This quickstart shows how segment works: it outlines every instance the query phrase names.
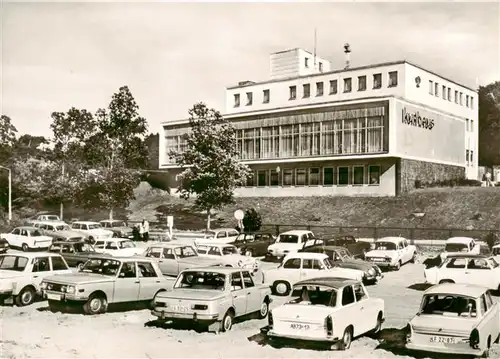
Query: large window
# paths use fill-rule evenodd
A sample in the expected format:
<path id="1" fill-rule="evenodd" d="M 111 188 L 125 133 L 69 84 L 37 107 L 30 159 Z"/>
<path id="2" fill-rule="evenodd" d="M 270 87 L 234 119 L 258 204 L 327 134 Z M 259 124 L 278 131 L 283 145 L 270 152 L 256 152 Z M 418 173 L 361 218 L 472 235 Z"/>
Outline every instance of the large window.
<path id="1" fill-rule="evenodd" d="M 255 186 L 255 173 L 253 170 L 249 175 L 246 180 L 246 185 L 247 187 L 251 187 Z"/>
<path id="2" fill-rule="evenodd" d="M 320 181 L 320 169 L 318 168 L 310 168 L 309 171 L 309 185 L 315 186 L 319 185 Z"/>
<path id="3" fill-rule="evenodd" d="M 321 154 L 333 154 L 335 149 L 334 142 L 334 122 L 332 121 L 327 121 L 329 122 L 324 122 L 322 123 L 321 134 Z"/>
<path id="4" fill-rule="evenodd" d="M 271 170 L 270 171 L 270 186 L 279 186 L 279 174 L 277 170 L 273 169 Z"/>
<path id="5" fill-rule="evenodd" d="M 261 158 L 275 158 L 279 156 L 279 126 L 274 126 L 270 127 L 262 127 L 261 146 L 261 152 L 262 150 Z"/>
<path id="6" fill-rule="evenodd" d="M 299 186 L 303 186 L 307 184 L 307 170 L 305 169 L 296 169 L 296 185 Z"/>
<path id="7" fill-rule="evenodd" d="M 293 169 L 283 169 L 283 186 L 293 186 L 294 184 L 294 182 Z"/>
<path id="8" fill-rule="evenodd" d="M 350 78 L 345 78 L 344 81 L 344 88 L 343 92 L 347 93 L 352 91 L 352 79 Z"/>
<path id="9" fill-rule="evenodd" d="M 320 123 L 316 122 L 317 123 L 311 123 L 301 124 L 301 148 L 300 155 L 303 156 L 320 155 Z"/>
<path id="10" fill-rule="evenodd" d="M 354 166 L 353 169 L 353 184 L 356 185 L 363 185 L 364 183 L 364 166 Z"/>
<path id="11" fill-rule="evenodd" d="M 381 170 L 380 166 L 369 166 L 369 184 L 372 185 L 379 185 L 380 181 Z"/>
<path id="12" fill-rule="evenodd" d="M 348 185 L 349 183 L 349 167 L 338 167 L 338 185 Z"/>
<path id="13" fill-rule="evenodd" d="M 344 134 L 343 141 L 344 139 L 342 153 L 349 154 L 356 153 L 357 135 L 358 131 L 357 126 L 357 119 L 350 119 L 348 120 L 344 120 L 344 127 L 343 134 Z"/>
<path id="14" fill-rule="evenodd" d="M 383 149 L 383 122 L 381 117 L 372 117 L 367 119 L 367 145 L 366 152 L 368 153 L 381 152 Z"/>
<path id="15" fill-rule="evenodd" d="M 179 136 L 167 136 L 165 140 L 166 142 L 166 158 L 167 158 L 169 162 L 174 162 L 175 159 L 170 157 L 169 154 L 172 151 L 179 151 Z"/>
<path id="16" fill-rule="evenodd" d="M 257 174 L 258 179 L 258 186 L 261 187 L 263 186 L 267 186 L 267 171 L 265 170 L 259 170 Z"/>
<path id="17" fill-rule="evenodd" d="M 333 185 L 334 183 L 334 169 L 332 168 L 323 168 L 323 185 Z"/>
<path id="18" fill-rule="evenodd" d="M 282 136 L 282 143 L 281 141 L 283 147 L 280 154 L 284 157 L 294 157 L 299 155 L 299 125 L 287 125 L 285 126 L 281 126 Z"/>

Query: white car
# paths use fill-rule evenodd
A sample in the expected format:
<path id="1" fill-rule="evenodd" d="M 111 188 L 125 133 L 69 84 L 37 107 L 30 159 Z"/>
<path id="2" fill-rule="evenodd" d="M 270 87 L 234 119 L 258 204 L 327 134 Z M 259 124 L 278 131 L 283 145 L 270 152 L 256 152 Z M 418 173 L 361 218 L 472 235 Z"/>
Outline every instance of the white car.
<path id="1" fill-rule="evenodd" d="M 381 268 L 385 268 L 399 270 L 402 265 L 409 262 L 414 263 L 416 258 L 416 246 L 409 244 L 407 239 L 402 237 L 382 237 L 384 238 L 377 239 L 374 244 L 374 249 L 365 254 L 365 260 L 375 264 Z"/>
<path id="2" fill-rule="evenodd" d="M 12 247 L 20 248 L 25 252 L 31 249 L 35 249 L 48 248 L 52 244 L 53 238 L 49 236 L 43 235 L 38 228 L 25 226 L 15 228 L 9 233 L 5 233 L 0 235 L 4 239 L 8 242 L 9 246 Z"/>
<path id="3" fill-rule="evenodd" d="M 500 263 L 500 244 L 497 244 L 492 247 L 491 255 L 494 256 L 495 260 Z"/>
<path id="4" fill-rule="evenodd" d="M 444 252 L 441 255 L 443 259 L 448 255 L 451 254 L 467 253 L 474 254 L 480 254 L 480 244 L 476 242 L 473 238 L 469 237 L 451 237 L 446 240 Z"/>
<path id="5" fill-rule="evenodd" d="M 306 230 L 292 230 L 279 234 L 277 240 L 272 244 L 268 246 L 267 255 L 269 257 L 284 258 L 287 254 L 296 252 L 301 249 L 305 246 L 310 246 L 314 244 L 319 244 L 323 243 L 323 241 L 316 239 L 313 232 Z"/>
<path id="6" fill-rule="evenodd" d="M 102 228 L 101 224 L 97 222 L 85 221 L 76 221 L 71 224 L 71 228 L 76 231 L 80 231 L 85 233 L 88 237 L 88 239 L 92 242 L 109 238 L 112 238 L 113 232 L 109 230 Z"/>
<path id="7" fill-rule="evenodd" d="M 291 295 L 287 303 L 270 311 L 268 319 L 268 326 L 261 329 L 262 333 L 271 339 L 289 340 L 294 342 L 305 341 L 331 343 L 341 350 L 349 349 L 353 338 L 369 333 L 376 333 L 380 331 L 384 318 L 384 300 L 377 298 L 370 298 L 364 286 L 361 282 L 343 278 L 328 277 L 305 280 L 294 285 Z"/>
<path id="8" fill-rule="evenodd" d="M 196 244 L 204 242 L 205 243 L 209 241 L 216 243 L 223 243 L 228 244 L 234 242 L 240 233 L 236 229 L 230 228 L 219 228 L 217 229 L 209 230 L 204 232 L 203 237 L 195 239 L 194 243 Z"/>
<path id="9" fill-rule="evenodd" d="M 320 253 L 300 252 L 298 253 L 292 253 L 286 256 L 281 264 L 276 268 L 270 269 L 264 272 L 262 278 L 262 282 L 270 285 L 274 294 L 284 296 L 289 294 L 294 284 L 302 280 L 320 277 L 336 277 L 347 278 L 355 280 L 362 281 L 364 274 L 364 270 L 336 267 L 326 254 Z"/>
<path id="10" fill-rule="evenodd" d="M 209 257 L 214 259 L 218 259 L 226 266 L 243 268 L 244 269 L 254 272 L 258 271 L 260 264 L 259 260 L 255 258 L 243 255 L 241 255 L 239 250 L 233 245 L 227 244 L 209 243 L 205 243 L 201 242 L 201 243 L 197 245 L 197 251 L 200 256 L 205 257 Z"/>
<path id="11" fill-rule="evenodd" d="M 140 255 L 144 254 L 146 249 L 137 247 L 135 243 L 131 240 L 122 238 L 107 238 L 109 239 L 97 240 L 94 246 L 96 252 L 101 253 L 105 253 L 117 257 L 126 257 Z"/>
<path id="12" fill-rule="evenodd" d="M 426 282 L 431 284 L 452 283 L 473 284 L 480 285 L 493 290 L 500 289 L 500 265 L 494 258 L 482 255 L 466 254 L 451 254 L 438 266 L 426 269 L 424 271 Z"/>
<path id="13" fill-rule="evenodd" d="M 454 355 L 470 355 L 476 357 L 488 357 L 489 350 L 500 334 L 499 311 L 499 304 L 492 297 L 487 288 L 468 284 L 456 284 L 448 283 L 431 287 L 424 292 L 419 311 L 409 322 L 406 343 L 406 348 L 426 352 L 444 353 Z"/>
<path id="14" fill-rule="evenodd" d="M 58 274 L 70 274 L 71 270 L 62 256 L 54 253 L 31 253 L 11 253 L 0 255 L 0 302 L 14 302 L 19 306 L 25 306 L 33 303 L 37 294 L 41 294 L 40 284 L 45 277 Z"/>

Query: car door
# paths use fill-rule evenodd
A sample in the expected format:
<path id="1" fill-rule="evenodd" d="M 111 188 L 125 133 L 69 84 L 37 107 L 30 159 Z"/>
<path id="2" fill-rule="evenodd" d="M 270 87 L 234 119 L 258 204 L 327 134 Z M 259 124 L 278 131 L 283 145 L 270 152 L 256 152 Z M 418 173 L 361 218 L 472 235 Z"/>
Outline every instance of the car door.
<path id="1" fill-rule="evenodd" d="M 145 261 L 138 261 L 137 264 L 138 270 L 139 284 L 139 300 L 142 301 L 148 300 L 152 300 L 159 288 L 161 281 L 152 264 L 152 263 Z"/>
<path id="2" fill-rule="evenodd" d="M 51 275 L 54 274 L 62 274 L 70 272 L 70 269 L 67 264 L 61 257 L 57 256 L 52 256 L 51 258 L 50 256 L 51 266 L 51 271 L 52 271 Z"/>
<path id="3" fill-rule="evenodd" d="M 49 256 L 45 256 L 41 255 L 32 259 L 32 282 L 36 287 L 38 289 L 43 279 L 51 274 L 51 266 Z"/>
<path id="4" fill-rule="evenodd" d="M 466 259 L 464 258 L 451 258 L 441 267 L 438 270 L 437 284 L 441 280 L 446 279 L 450 279 L 457 283 L 465 283 Z"/>
<path id="5" fill-rule="evenodd" d="M 359 326 L 360 331 L 359 335 L 365 333 L 373 329 L 377 325 L 378 308 L 369 305 L 368 297 L 364 287 L 361 283 L 356 283 L 358 284 L 353 285 L 353 288 L 357 306 L 359 310 L 359 314 L 355 318 L 361 318 L 358 323 L 354 324 Z"/>
<path id="6" fill-rule="evenodd" d="M 301 280 L 301 258 L 290 258 L 285 261 L 280 269 L 280 272 L 277 279 L 288 280 L 292 285 L 297 282 Z"/>
<path id="7" fill-rule="evenodd" d="M 262 302 L 261 294 L 260 290 L 256 290 L 254 281 L 253 281 L 252 277 L 248 271 L 241 271 L 242 275 L 244 287 L 246 294 L 247 301 L 246 306 L 246 313 L 252 313 L 260 310 Z"/>
<path id="8" fill-rule="evenodd" d="M 226 231 L 219 231 L 221 232 L 217 232 L 216 237 L 216 241 L 221 242 L 226 242 L 227 240 L 227 235 Z"/>
<path id="9" fill-rule="evenodd" d="M 498 288 L 498 278 L 494 274 L 492 269 L 489 264 L 485 258 L 469 258 L 466 265 L 465 276 L 465 283 L 472 284 L 480 285 L 490 289 L 494 289 Z"/>
<path id="10" fill-rule="evenodd" d="M 162 273 L 171 276 L 177 276 L 182 269 L 179 266 L 178 260 L 175 255 L 172 248 L 163 248 L 158 264 Z"/>
<path id="11" fill-rule="evenodd" d="M 21 247 L 22 243 L 20 241 L 20 235 L 21 231 L 19 228 L 15 228 L 6 238 L 9 244 L 9 246 L 17 247 Z"/>
<path id="12" fill-rule="evenodd" d="M 407 262 L 411 259 L 407 242 L 405 241 L 407 240 L 402 240 L 401 243 L 403 251 L 402 252 L 402 263 L 406 263 Z"/>
<path id="13" fill-rule="evenodd" d="M 300 276 L 300 280 L 303 280 L 312 278 L 322 276 L 325 274 L 326 267 L 324 265 L 321 260 L 315 259 L 305 259 L 305 257 L 302 261 L 302 266 Z"/>
<path id="14" fill-rule="evenodd" d="M 242 277 L 240 270 L 235 272 L 231 273 L 231 294 L 233 302 L 233 305 L 235 309 L 235 317 L 241 316 L 247 313 L 247 294 L 246 296 L 247 291 L 244 287 Z"/>
<path id="15" fill-rule="evenodd" d="M 114 302 L 128 302 L 137 301 L 139 297 L 140 287 L 140 281 L 138 277 L 137 265 L 136 261 L 128 260 L 122 262 L 121 268 L 118 276 L 115 282 L 114 298 Z"/>

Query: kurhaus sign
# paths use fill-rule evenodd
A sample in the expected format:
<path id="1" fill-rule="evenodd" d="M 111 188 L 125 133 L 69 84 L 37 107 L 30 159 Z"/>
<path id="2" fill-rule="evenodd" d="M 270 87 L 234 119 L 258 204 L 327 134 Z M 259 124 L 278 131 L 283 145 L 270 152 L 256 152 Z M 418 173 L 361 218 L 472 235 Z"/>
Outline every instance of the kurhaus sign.
<path id="1" fill-rule="evenodd" d="M 413 113 L 411 113 L 406 111 L 406 107 L 402 107 L 402 123 L 406 123 L 405 124 L 430 130 L 432 130 L 434 126 L 434 119 L 429 118 L 420 116 L 419 110 Z"/>

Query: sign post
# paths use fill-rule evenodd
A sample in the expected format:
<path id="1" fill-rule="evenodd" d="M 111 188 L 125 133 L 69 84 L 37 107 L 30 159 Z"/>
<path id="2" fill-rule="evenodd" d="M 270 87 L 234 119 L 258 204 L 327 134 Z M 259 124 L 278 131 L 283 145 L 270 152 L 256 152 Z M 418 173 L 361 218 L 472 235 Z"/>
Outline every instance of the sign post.
<path id="1" fill-rule="evenodd" d="M 240 232 L 244 232 L 244 227 L 243 223 L 244 213 L 242 210 L 237 210 L 234 212 L 234 216 L 238 223 L 238 227 L 240 228 Z"/>
<path id="2" fill-rule="evenodd" d="M 168 234 L 171 241 L 173 234 L 173 223 L 174 219 L 173 216 L 167 216 L 167 217 Z"/>

